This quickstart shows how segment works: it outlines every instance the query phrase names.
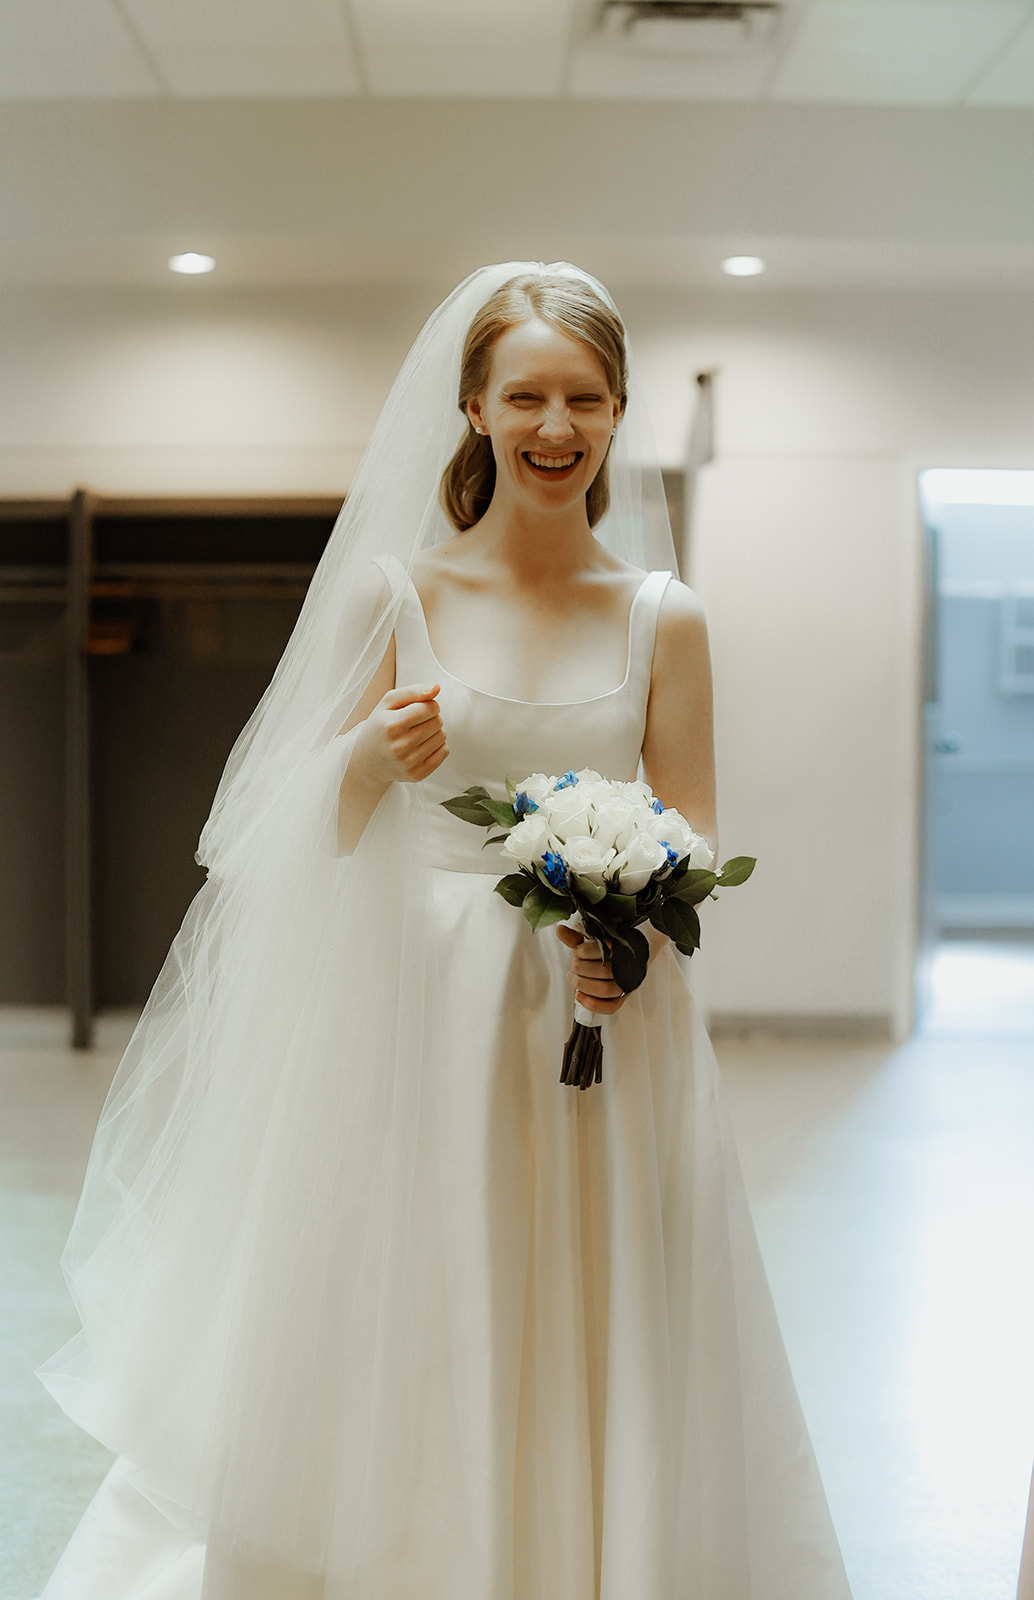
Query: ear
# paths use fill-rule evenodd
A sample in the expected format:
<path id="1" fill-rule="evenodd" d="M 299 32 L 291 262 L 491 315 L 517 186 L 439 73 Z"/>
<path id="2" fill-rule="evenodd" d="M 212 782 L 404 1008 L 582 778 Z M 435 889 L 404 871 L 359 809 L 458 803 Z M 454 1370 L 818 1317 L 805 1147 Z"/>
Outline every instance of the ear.
<path id="1" fill-rule="evenodd" d="M 488 432 L 483 415 L 481 396 L 477 395 L 468 400 L 466 407 L 466 413 L 471 424 L 476 429 L 480 429 L 485 436 Z"/>
<path id="2" fill-rule="evenodd" d="M 624 413 L 626 402 L 626 397 L 622 396 L 613 398 L 612 425 L 616 427 Z"/>

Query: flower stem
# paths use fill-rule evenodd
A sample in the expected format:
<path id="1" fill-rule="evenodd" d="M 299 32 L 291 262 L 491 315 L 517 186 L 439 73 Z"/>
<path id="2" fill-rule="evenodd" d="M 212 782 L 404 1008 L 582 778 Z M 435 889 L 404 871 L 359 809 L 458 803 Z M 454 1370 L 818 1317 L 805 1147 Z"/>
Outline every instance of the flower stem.
<path id="1" fill-rule="evenodd" d="M 592 1084 L 601 1082 L 603 1051 L 600 1028 L 587 1026 L 576 1022 L 564 1049 L 561 1083 L 584 1090 Z"/>

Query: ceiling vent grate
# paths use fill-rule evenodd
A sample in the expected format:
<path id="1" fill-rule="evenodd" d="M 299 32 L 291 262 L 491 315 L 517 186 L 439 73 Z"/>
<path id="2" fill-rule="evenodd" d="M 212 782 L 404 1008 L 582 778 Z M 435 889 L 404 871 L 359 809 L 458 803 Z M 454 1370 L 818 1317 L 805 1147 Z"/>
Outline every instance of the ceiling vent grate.
<path id="1" fill-rule="evenodd" d="M 670 55 L 750 55 L 770 49 L 783 5 L 777 0 L 604 0 L 597 14 L 597 33 L 614 49 Z"/>

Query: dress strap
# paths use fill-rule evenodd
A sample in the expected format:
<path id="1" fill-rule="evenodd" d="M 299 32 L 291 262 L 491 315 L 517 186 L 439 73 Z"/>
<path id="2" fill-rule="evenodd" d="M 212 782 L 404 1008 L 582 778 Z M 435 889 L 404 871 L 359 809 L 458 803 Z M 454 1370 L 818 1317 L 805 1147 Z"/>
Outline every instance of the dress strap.
<path id="1" fill-rule="evenodd" d="M 658 616 L 661 600 L 673 573 L 667 571 L 651 571 L 644 579 L 634 597 L 630 616 L 629 639 L 628 685 L 630 693 L 642 695 L 644 702 L 649 691 Z"/>
<path id="2" fill-rule="evenodd" d="M 390 553 L 384 553 L 373 558 L 373 564 L 382 571 L 390 586 L 394 596 L 404 595 L 409 581 L 407 569 L 395 555 Z"/>

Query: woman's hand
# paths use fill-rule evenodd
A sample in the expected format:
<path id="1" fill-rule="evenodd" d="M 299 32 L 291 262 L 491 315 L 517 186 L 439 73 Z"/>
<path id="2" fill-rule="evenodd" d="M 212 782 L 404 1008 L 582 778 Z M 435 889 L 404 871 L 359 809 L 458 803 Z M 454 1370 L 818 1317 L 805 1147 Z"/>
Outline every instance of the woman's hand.
<path id="1" fill-rule="evenodd" d="M 576 988 L 576 999 L 589 1010 L 609 1014 L 618 1011 L 628 996 L 614 980 L 610 964 L 602 959 L 598 943 L 560 923 L 556 929 L 557 936 L 571 951 L 569 981 Z M 668 937 L 650 925 L 642 928 L 650 947 L 649 960 L 651 964 L 659 950 L 669 943 Z"/>
<path id="2" fill-rule="evenodd" d="M 590 1011 L 611 1014 L 619 1010 L 627 997 L 614 980 L 610 964 L 603 960 L 598 942 L 564 925 L 557 925 L 557 937 L 571 950 L 570 967 L 568 981 L 575 987 L 577 1000 Z"/>
<path id="3" fill-rule="evenodd" d="M 369 783 L 383 789 L 393 782 L 419 782 L 431 774 L 447 757 L 449 753 L 436 696 L 440 691 L 440 684 L 429 686 L 404 686 L 391 689 L 375 705 L 358 730 L 355 754 Z"/>

